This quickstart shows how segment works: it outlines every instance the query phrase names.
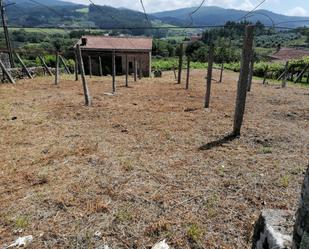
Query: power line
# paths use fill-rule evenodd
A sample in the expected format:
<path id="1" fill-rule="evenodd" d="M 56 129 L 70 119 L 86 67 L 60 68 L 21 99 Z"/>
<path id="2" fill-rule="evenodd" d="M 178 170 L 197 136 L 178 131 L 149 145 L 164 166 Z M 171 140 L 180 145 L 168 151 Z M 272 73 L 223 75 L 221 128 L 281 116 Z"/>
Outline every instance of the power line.
<path id="1" fill-rule="evenodd" d="M 27 0 L 34 3 L 40 6 L 47 8 L 49 10 L 62 18 L 65 16 L 63 15 L 51 7 L 47 5 L 40 3 L 35 0 Z M 63 29 L 68 35 L 69 33 L 64 26 Z M 59 28 L 58 26 L 57 28 Z"/>
<path id="2" fill-rule="evenodd" d="M 190 13 L 189 12 L 189 16 L 191 20 L 190 26 L 191 25 L 192 25 L 194 21 L 193 20 L 193 15 L 199 11 L 205 3 L 206 1 L 207 0 L 202 0 L 202 1 L 198 7 L 193 11 Z"/>
<path id="3" fill-rule="evenodd" d="M 193 29 L 214 28 L 225 28 L 232 27 L 232 25 L 197 25 L 195 26 L 182 26 L 176 27 L 178 26 L 174 26 L 154 27 L 156 26 L 148 27 L 108 27 L 104 28 L 90 27 L 90 30 L 96 30 L 100 31 L 109 30 L 139 30 L 144 29 L 148 30 L 173 29 L 180 29 L 178 30 L 185 29 Z M 37 26 L 39 27 L 35 27 L 35 28 L 46 29 L 57 29 L 78 30 L 84 30 L 88 28 L 84 27 L 76 27 L 78 26 L 65 27 L 51 26 L 47 27 Z M 293 28 L 284 26 L 275 26 L 276 29 L 286 29 L 297 30 L 297 28 Z M 20 28 L 22 27 L 14 26 L 9 26 L 9 28 Z M 23 28 L 34 28 L 29 26 L 23 26 Z M 265 27 L 274 27 L 269 25 L 265 25 Z"/>
<path id="4" fill-rule="evenodd" d="M 16 9 L 21 13 L 25 15 L 27 15 L 29 14 L 24 11 L 24 10 L 20 8 L 15 5 L 13 5 L 15 9 Z M 43 33 L 49 36 L 51 34 L 47 32 L 40 28 L 36 28 L 38 29 Z"/>
<path id="5" fill-rule="evenodd" d="M 268 15 L 264 13 L 258 12 L 253 12 L 252 15 L 246 17 L 250 17 L 249 18 L 253 16 L 258 14 L 261 15 L 262 15 L 269 18 L 269 19 L 272 23 L 272 26 L 275 27 L 275 23 L 273 19 Z"/>
<path id="6" fill-rule="evenodd" d="M 101 12 L 101 13 L 106 14 L 102 9 L 101 7 L 95 4 L 92 0 L 88 0 L 95 8 Z M 119 23 L 118 19 L 117 21 L 116 18 L 114 16 L 109 13 L 109 16 L 117 23 Z"/>
<path id="7" fill-rule="evenodd" d="M 145 17 L 150 27 L 152 26 L 151 21 L 150 21 L 147 13 L 144 5 L 143 0 L 140 0 L 141 5 L 144 12 Z"/>
<path id="8" fill-rule="evenodd" d="M 35 0 L 27 0 L 38 5 L 44 7 L 48 9 L 57 15 L 63 17 L 63 16 L 62 14 L 51 7 L 42 3 L 38 2 Z"/>
<path id="9" fill-rule="evenodd" d="M 243 16 L 237 20 L 236 19 L 237 22 L 245 18 L 252 13 L 263 4 L 267 1 L 265 0 L 262 1 L 256 6 L 254 8 L 248 12 Z"/>

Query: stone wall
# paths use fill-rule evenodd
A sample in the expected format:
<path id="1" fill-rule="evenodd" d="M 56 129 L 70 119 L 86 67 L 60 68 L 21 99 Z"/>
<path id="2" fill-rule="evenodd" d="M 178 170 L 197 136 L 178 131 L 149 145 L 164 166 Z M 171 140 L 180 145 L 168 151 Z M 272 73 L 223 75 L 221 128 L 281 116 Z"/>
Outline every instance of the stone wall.
<path id="1" fill-rule="evenodd" d="M 7 68 L 8 72 L 11 73 L 12 77 L 17 80 L 20 79 L 27 79 L 28 77 L 27 75 L 22 68 Z M 33 77 L 40 76 L 48 75 L 44 67 L 30 67 L 28 69 L 32 75 Z M 7 80 L 2 71 L 1 72 L 0 76 L 3 82 L 7 82 Z M 55 68 L 50 68 L 51 71 L 54 75 L 56 70 Z M 65 73 L 64 69 L 61 68 L 60 70 L 60 74 L 64 74 Z"/>

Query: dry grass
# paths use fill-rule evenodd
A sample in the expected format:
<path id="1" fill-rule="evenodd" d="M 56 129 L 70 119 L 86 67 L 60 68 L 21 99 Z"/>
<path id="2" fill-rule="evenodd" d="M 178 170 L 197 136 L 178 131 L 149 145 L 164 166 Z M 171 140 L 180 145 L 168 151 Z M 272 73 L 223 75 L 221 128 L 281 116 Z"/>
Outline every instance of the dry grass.
<path id="1" fill-rule="evenodd" d="M 148 248 L 160 239 L 167 238 L 169 244 L 176 248 L 250 248 L 250 240 L 253 224 L 262 208 L 295 209 L 304 170 L 308 161 L 308 151 L 309 90 L 295 87 L 280 90 L 274 86 L 263 86 L 258 82 L 254 82 L 253 89 L 249 96 L 242 137 L 208 150 L 198 150 L 201 146 L 224 136 L 232 127 L 237 77 L 235 73 L 227 73 L 223 84 L 213 83 L 211 110 L 203 110 L 205 71 L 193 71 L 190 91 L 183 90 L 183 86 L 176 85 L 172 73 L 166 73 L 162 79 L 144 79 L 136 83 L 130 82 L 131 88 L 118 87 L 118 94 L 114 96 L 103 95 L 111 90 L 111 78 L 92 78 L 89 85 L 93 99 L 93 107 L 84 107 L 81 83 L 73 81 L 73 77 L 62 80 L 59 87 L 53 86 L 51 78 L 38 78 L 32 81 L 21 81 L 16 85 L 0 85 L 0 92 L 0 246 L 12 241 L 21 235 L 34 235 L 33 248 L 95 248 L 106 243 L 114 248 Z M 123 85 L 124 78 L 118 77 L 118 85 Z M 14 234 L 15 229 L 22 229 L 21 234 Z"/>

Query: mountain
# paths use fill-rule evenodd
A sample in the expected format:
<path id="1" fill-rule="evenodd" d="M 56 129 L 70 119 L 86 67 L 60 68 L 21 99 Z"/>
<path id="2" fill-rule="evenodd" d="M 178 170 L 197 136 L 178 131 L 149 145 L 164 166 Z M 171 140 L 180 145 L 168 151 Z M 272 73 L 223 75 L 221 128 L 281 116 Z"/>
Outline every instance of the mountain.
<path id="1" fill-rule="evenodd" d="M 17 0 L 19 1 L 12 0 L 8 0 L 4 2 L 7 4 L 15 3 L 17 7 L 18 6 L 28 7 L 29 8 L 38 6 L 40 4 L 52 7 L 55 6 L 71 6 L 76 5 L 75 3 L 58 0 L 33 0 L 35 1 L 27 0 Z"/>
<path id="2" fill-rule="evenodd" d="M 212 6 L 207 7 L 203 7 L 197 12 L 192 16 L 194 26 L 195 25 L 222 25 L 229 21 L 238 20 L 249 12 L 246 11 L 239 10 L 233 9 L 226 9 L 218 7 Z M 303 26 L 308 26 L 309 22 L 303 21 L 309 19 L 309 17 L 300 17 L 286 16 L 281 14 L 277 14 L 270 11 L 264 10 L 258 10 L 248 17 L 247 20 L 254 22 L 259 21 L 266 25 L 272 25 L 272 23 L 282 23 L 282 26 L 290 27 L 291 28 Z M 192 7 L 193 8 L 186 8 L 169 11 L 154 13 L 152 15 L 160 19 L 164 22 L 174 25 L 187 25 L 191 24 L 191 20 L 190 15 L 196 8 Z M 292 20 L 301 22 L 285 23 Z"/>
<path id="3" fill-rule="evenodd" d="M 77 27 L 85 28 L 94 27 L 98 28 L 133 27 L 146 27 L 149 25 L 145 19 L 144 13 L 124 8 L 115 8 L 108 6 L 89 5 L 77 4 L 69 2 L 57 0 L 7 0 L 4 4 L 17 3 L 14 5 L 8 5 L 6 9 L 8 17 L 9 26 L 26 27 Z M 156 25 L 165 25 L 170 24 L 175 26 L 192 25 L 223 25 L 228 21 L 237 20 L 247 14 L 245 10 L 227 9 L 211 6 L 209 7 L 203 7 L 192 16 L 193 23 L 188 15 L 195 10 L 195 7 L 156 13 L 149 15 L 150 20 Z M 246 19 L 255 22 L 258 20 L 267 25 L 272 25 L 272 19 L 274 23 L 287 22 L 293 20 L 298 20 L 301 22 L 282 23 L 282 26 L 293 27 L 308 25 L 308 22 L 301 21 L 309 18 L 301 17 L 292 17 L 278 14 L 265 10 L 258 10 L 251 16 Z M 146 30 L 141 29 L 139 34 L 145 34 Z"/>

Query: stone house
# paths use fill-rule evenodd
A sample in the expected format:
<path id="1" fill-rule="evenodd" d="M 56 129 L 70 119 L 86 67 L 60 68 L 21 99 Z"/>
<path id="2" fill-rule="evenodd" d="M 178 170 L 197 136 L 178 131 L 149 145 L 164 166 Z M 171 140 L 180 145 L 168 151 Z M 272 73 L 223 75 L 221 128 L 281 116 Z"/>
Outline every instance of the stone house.
<path id="1" fill-rule="evenodd" d="M 112 55 L 115 50 L 116 58 L 115 57 L 116 64 L 116 74 L 118 75 L 125 74 L 126 66 L 126 56 L 127 56 L 129 72 L 130 74 L 134 72 L 134 60 L 137 64 L 137 67 L 141 66 L 141 72 L 144 77 L 148 77 L 151 75 L 152 39 L 147 37 L 123 37 L 101 36 L 84 36 L 76 43 L 80 45 L 86 74 L 89 74 L 90 70 L 89 63 L 91 62 L 92 75 L 100 75 L 100 57 L 101 59 L 101 64 L 103 75 L 111 74 L 112 70 Z"/>

